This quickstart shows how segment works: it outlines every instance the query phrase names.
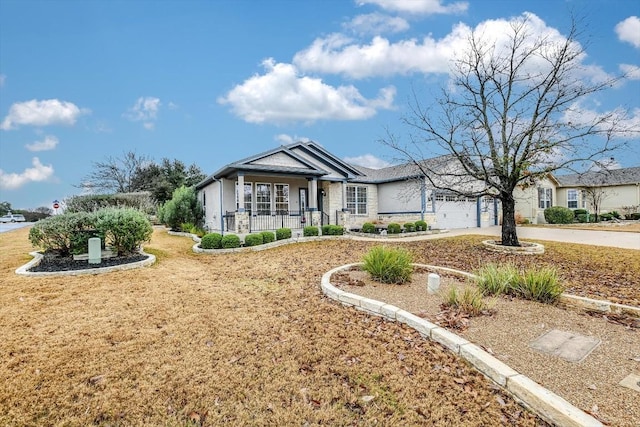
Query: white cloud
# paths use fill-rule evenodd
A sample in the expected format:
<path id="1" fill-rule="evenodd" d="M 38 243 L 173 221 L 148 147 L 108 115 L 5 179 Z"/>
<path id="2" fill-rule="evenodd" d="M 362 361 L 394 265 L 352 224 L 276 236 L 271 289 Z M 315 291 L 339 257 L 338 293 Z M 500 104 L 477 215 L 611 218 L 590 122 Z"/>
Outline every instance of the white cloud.
<path id="1" fill-rule="evenodd" d="M 406 31 L 410 26 L 408 22 L 404 19 L 399 17 L 394 17 L 378 13 L 372 13 L 370 14 L 358 15 L 349 22 L 343 25 L 344 28 L 360 34 L 369 34 L 396 33 Z"/>
<path id="2" fill-rule="evenodd" d="M 320 79 L 301 75 L 293 64 L 277 63 L 271 58 L 262 62 L 267 72 L 262 75 L 255 75 L 233 89 L 225 96 L 218 99 L 219 104 L 229 104 L 235 114 L 250 123 L 282 123 L 299 121 L 309 123 L 324 119 L 341 120 L 360 120 L 369 118 L 376 114 L 378 109 L 392 109 L 396 90 L 392 86 L 381 89 L 376 99 L 365 99 L 354 86 L 344 86 L 334 87 L 326 84 Z"/>
<path id="3" fill-rule="evenodd" d="M 286 134 L 278 134 L 273 138 L 277 141 L 282 143 L 286 145 L 298 142 L 307 142 L 312 140 L 306 137 L 301 137 L 294 135 L 293 136 Z"/>
<path id="4" fill-rule="evenodd" d="M 396 12 L 424 15 L 429 14 L 443 14 L 460 13 L 466 11 L 468 8 L 468 2 L 455 2 L 448 5 L 443 5 L 443 0 L 357 0 L 357 5 L 372 4 L 377 5 L 383 9 Z"/>
<path id="5" fill-rule="evenodd" d="M 54 136 L 48 135 L 41 141 L 35 141 L 34 143 L 28 144 L 25 147 L 30 151 L 46 151 L 55 149 L 59 142 L 58 138 Z"/>
<path id="6" fill-rule="evenodd" d="M 157 119 L 157 114 L 161 105 L 160 99 L 155 97 L 139 97 L 133 107 L 130 108 L 124 115 L 125 118 L 135 122 L 142 121 L 145 129 L 149 130 L 153 130 L 155 126 L 155 122 Z"/>
<path id="7" fill-rule="evenodd" d="M 626 75 L 628 79 L 633 80 L 640 80 L 640 66 L 633 65 L 627 64 L 620 64 L 620 70 Z"/>
<path id="8" fill-rule="evenodd" d="M 13 173 L 7 173 L 0 169 L 0 188 L 10 190 L 17 189 L 30 182 L 36 182 L 45 181 L 52 177 L 54 173 L 54 169 L 51 165 L 47 166 L 43 165 L 37 157 L 32 158 L 32 166 L 34 167 L 25 169 L 21 174 Z"/>
<path id="9" fill-rule="evenodd" d="M 61 101 L 57 99 L 41 100 L 32 100 L 20 103 L 15 103 L 11 106 L 8 114 L 0 125 L 0 129 L 7 130 L 14 129 L 21 125 L 43 126 L 54 125 L 74 125 L 79 116 L 91 112 L 86 109 L 81 109 L 71 102 Z"/>
<path id="10" fill-rule="evenodd" d="M 621 41 L 628 42 L 636 48 L 640 48 L 640 19 L 636 16 L 631 16 L 620 22 L 615 26 L 615 30 L 618 36 Z"/>
<path id="11" fill-rule="evenodd" d="M 345 162 L 373 169 L 379 169 L 391 166 L 391 163 L 381 159 L 371 154 L 365 154 L 360 156 L 352 157 L 346 157 L 343 159 Z"/>
<path id="12" fill-rule="evenodd" d="M 565 113 L 563 119 L 564 123 L 571 123 L 575 125 L 582 126 L 588 125 L 597 121 L 607 116 L 610 116 L 607 123 L 615 123 L 615 131 L 611 135 L 618 138 L 635 139 L 640 135 L 640 108 L 635 108 L 629 112 L 619 109 L 605 112 L 601 112 L 587 108 L 578 103 L 574 103 Z M 599 130 L 604 131 L 608 128 L 606 123 L 599 127 Z"/>

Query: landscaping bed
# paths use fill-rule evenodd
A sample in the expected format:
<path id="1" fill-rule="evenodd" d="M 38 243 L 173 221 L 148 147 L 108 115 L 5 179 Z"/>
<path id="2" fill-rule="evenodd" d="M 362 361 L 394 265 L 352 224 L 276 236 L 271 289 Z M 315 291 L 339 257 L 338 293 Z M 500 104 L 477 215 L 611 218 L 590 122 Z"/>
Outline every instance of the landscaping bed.
<path id="1" fill-rule="evenodd" d="M 145 260 L 149 256 L 142 254 L 132 254 L 134 255 L 118 256 L 103 258 L 100 263 L 95 264 L 91 264 L 86 260 L 74 260 L 73 257 L 55 257 L 45 255 L 38 264 L 26 271 L 29 272 L 56 272 L 82 270 L 109 267 L 129 264 Z"/>
<path id="2" fill-rule="evenodd" d="M 0 326 L 2 363 L 0 367 L 0 424 L 5 425 L 280 425 L 496 425 L 540 426 L 545 425 L 466 364 L 441 347 L 427 341 L 410 328 L 346 308 L 323 297 L 319 287 L 321 275 L 334 267 L 358 260 L 377 242 L 326 240 L 288 245 L 263 251 L 235 253 L 212 257 L 192 253 L 193 240 L 168 234 L 164 229 L 156 230 L 145 251 L 156 256 L 157 262 L 148 268 L 97 275 L 57 277 L 27 277 L 14 274 L 15 269 L 31 259 L 26 229 L 0 234 Z M 542 257 L 511 257 L 482 250 L 481 237 L 460 237 L 417 242 L 389 242 L 412 251 L 417 262 L 470 270 L 488 262 L 505 260 L 556 265 L 574 292 L 593 297 L 600 293 L 615 301 L 638 306 L 640 269 L 637 251 L 545 243 L 547 251 Z"/>

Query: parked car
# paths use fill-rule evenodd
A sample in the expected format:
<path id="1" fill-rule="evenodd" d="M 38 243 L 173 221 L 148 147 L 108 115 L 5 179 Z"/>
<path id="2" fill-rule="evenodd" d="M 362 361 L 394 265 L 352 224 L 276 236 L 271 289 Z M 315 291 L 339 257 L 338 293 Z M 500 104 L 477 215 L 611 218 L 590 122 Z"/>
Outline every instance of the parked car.
<path id="1" fill-rule="evenodd" d="M 26 221 L 25 217 L 21 214 L 8 214 L 1 217 L 0 218 L 0 223 L 17 222 L 24 222 Z"/>

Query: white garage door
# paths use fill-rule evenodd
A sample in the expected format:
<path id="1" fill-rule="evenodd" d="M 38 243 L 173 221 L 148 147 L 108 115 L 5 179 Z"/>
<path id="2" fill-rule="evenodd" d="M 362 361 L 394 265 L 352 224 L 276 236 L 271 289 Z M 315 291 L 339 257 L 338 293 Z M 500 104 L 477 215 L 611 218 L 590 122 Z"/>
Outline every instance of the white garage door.
<path id="1" fill-rule="evenodd" d="M 471 198 L 467 199 L 456 200 L 455 196 L 441 196 L 436 199 L 436 212 L 437 226 L 441 229 L 474 228 L 478 226 L 477 221 L 477 202 Z M 443 199 L 438 202 L 438 198 Z"/>

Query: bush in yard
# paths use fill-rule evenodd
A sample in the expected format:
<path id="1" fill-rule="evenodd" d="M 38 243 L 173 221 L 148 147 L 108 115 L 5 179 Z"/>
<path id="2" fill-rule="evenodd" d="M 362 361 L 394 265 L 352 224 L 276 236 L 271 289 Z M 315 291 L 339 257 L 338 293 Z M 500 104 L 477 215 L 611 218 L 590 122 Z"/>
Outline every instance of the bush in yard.
<path id="1" fill-rule="evenodd" d="M 276 230 L 276 240 L 283 240 L 291 238 L 292 234 L 292 232 L 290 228 L 281 228 Z"/>
<path id="2" fill-rule="evenodd" d="M 545 220 L 550 224 L 569 224 L 573 222 L 574 216 L 573 212 L 568 208 L 560 206 L 555 206 L 544 209 L 544 214 Z"/>
<path id="3" fill-rule="evenodd" d="M 322 235 L 330 235 L 330 229 L 331 225 L 324 225 L 321 227 L 322 233 Z"/>
<path id="4" fill-rule="evenodd" d="M 416 231 L 416 227 L 415 223 L 409 222 L 403 225 L 405 232 L 412 232 Z"/>
<path id="5" fill-rule="evenodd" d="M 82 253 L 88 251 L 88 239 L 94 235 L 90 231 L 95 229 L 95 214 L 84 212 L 78 212 L 53 216 L 39 221 L 29 230 L 29 239 L 32 245 L 41 248 L 46 252 L 55 253 L 61 256 L 67 256 L 73 253 Z M 98 237 L 104 238 L 98 234 Z"/>
<path id="6" fill-rule="evenodd" d="M 372 278 L 384 283 L 404 283 L 410 280 L 413 269 L 411 255 L 405 250 L 398 248 L 389 248 L 382 246 L 375 246 L 363 258 L 363 265 L 362 269 L 370 274 Z"/>
<path id="7" fill-rule="evenodd" d="M 401 232 L 401 228 L 400 224 L 396 223 L 389 223 L 387 227 L 387 230 L 389 234 L 398 234 Z"/>
<path id="8" fill-rule="evenodd" d="M 483 298 L 483 294 L 479 289 L 471 287 L 466 287 L 461 291 L 452 286 L 444 296 L 443 305 L 456 309 L 471 316 L 477 316 L 491 309 L 491 306 Z"/>
<path id="9" fill-rule="evenodd" d="M 363 224 L 362 227 L 361 231 L 364 233 L 374 233 L 376 232 L 376 228 L 374 224 L 372 223 L 367 222 Z"/>
<path id="10" fill-rule="evenodd" d="M 151 224 L 145 215 L 136 209 L 128 208 L 123 209 L 113 208 L 107 208 L 96 212 L 97 216 L 95 226 L 99 233 L 105 237 L 105 241 L 111 245 L 117 252 L 118 255 L 129 254 L 136 253 L 139 249 L 141 244 L 149 240 L 153 231 Z"/>
<path id="11" fill-rule="evenodd" d="M 520 271 L 512 264 L 507 264 L 500 266 L 493 264 L 488 264 L 480 268 L 476 273 L 477 278 L 475 280 L 477 286 L 484 295 L 496 295 L 509 294 L 513 295 L 518 287 L 520 282 Z"/>
<path id="12" fill-rule="evenodd" d="M 274 241 L 275 239 L 275 235 L 273 232 L 269 231 L 264 231 L 260 233 L 262 235 L 263 239 L 263 243 L 270 243 Z"/>
<path id="13" fill-rule="evenodd" d="M 319 234 L 319 228 L 316 226 L 305 226 L 303 229 L 303 236 L 306 237 L 318 236 Z"/>
<path id="14" fill-rule="evenodd" d="M 573 212 L 575 218 L 578 218 L 578 216 L 583 215 L 589 214 L 587 213 L 589 212 L 585 209 L 574 209 Z"/>
<path id="15" fill-rule="evenodd" d="M 557 272 L 554 268 L 544 267 L 539 268 L 531 268 L 526 270 L 522 276 L 517 291 L 519 297 L 544 303 L 555 303 L 564 291 L 563 287 L 560 283 Z"/>
<path id="16" fill-rule="evenodd" d="M 605 221 L 609 221 L 613 219 L 614 218 L 612 214 L 610 213 L 604 213 L 599 216 L 599 218 L 600 220 Z"/>
<path id="17" fill-rule="evenodd" d="M 237 235 L 233 234 L 228 234 L 223 236 L 221 243 L 222 244 L 222 248 L 227 249 L 235 248 L 239 248 L 241 243 L 240 239 Z"/>
<path id="18" fill-rule="evenodd" d="M 415 226 L 417 231 L 426 231 L 428 226 L 426 222 L 422 220 L 420 220 L 415 222 Z"/>
<path id="19" fill-rule="evenodd" d="M 201 238 L 200 247 L 203 249 L 222 249 L 222 240 L 223 236 L 218 233 L 210 233 L 205 235 Z"/>
<path id="20" fill-rule="evenodd" d="M 252 246 L 262 245 L 264 242 L 262 234 L 257 233 L 255 234 L 250 234 L 245 237 L 245 246 L 249 247 Z"/>
<path id="21" fill-rule="evenodd" d="M 158 217 L 160 221 L 175 230 L 179 229 L 181 224 L 188 223 L 199 225 L 202 221 L 203 215 L 202 205 L 197 199 L 195 188 L 182 186 L 174 191 L 172 199 L 166 202 L 158 211 Z"/>
<path id="22" fill-rule="evenodd" d="M 344 233 L 344 227 L 340 225 L 330 225 L 328 230 L 328 234 L 331 235 L 343 235 Z"/>

